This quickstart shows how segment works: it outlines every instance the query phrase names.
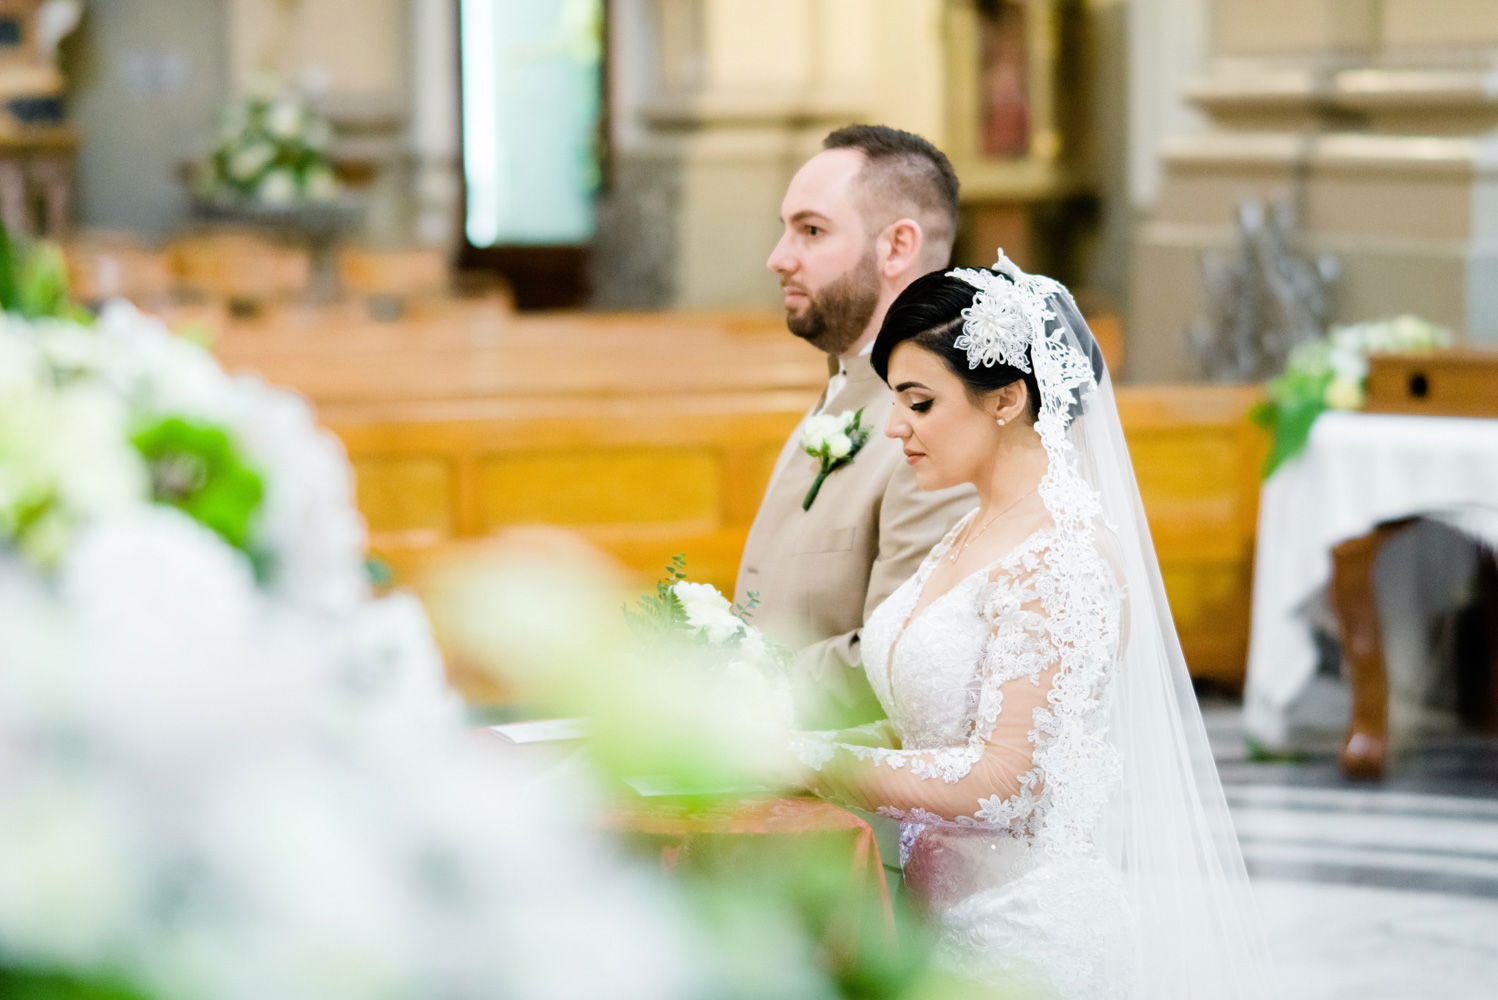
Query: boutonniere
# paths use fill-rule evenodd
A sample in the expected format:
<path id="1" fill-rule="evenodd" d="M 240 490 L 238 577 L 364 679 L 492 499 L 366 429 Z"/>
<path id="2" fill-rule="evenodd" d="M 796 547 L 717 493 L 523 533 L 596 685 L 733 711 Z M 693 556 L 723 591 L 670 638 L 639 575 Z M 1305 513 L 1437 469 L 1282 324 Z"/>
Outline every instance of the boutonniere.
<path id="1" fill-rule="evenodd" d="M 804 450 L 819 461 L 819 472 L 802 503 L 803 510 L 809 510 L 818 494 L 823 483 L 832 472 L 850 463 L 869 438 L 871 429 L 861 422 L 863 407 L 855 411 L 845 411 L 836 415 L 827 414 L 810 417 L 803 428 L 802 441 Z"/>

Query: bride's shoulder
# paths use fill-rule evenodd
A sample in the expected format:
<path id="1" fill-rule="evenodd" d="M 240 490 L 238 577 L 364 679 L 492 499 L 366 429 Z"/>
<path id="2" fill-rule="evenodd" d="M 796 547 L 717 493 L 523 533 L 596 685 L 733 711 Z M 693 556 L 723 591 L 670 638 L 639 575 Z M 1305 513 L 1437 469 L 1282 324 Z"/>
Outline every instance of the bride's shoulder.
<path id="1" fill-rule="evenodd" d="M 1058 576 L 1070 579 L 1101 578 L 1116 582 L 1121 580 L 1121 560 L 1118 539 L 1104 526 L 1099 525 L 1088 531 L 1065 531 L 1047 518 L 1045 523 L 1036 525 L 1030 533 L 991 567 L 990 579 L 995 582 L 1039 576 Z"/>

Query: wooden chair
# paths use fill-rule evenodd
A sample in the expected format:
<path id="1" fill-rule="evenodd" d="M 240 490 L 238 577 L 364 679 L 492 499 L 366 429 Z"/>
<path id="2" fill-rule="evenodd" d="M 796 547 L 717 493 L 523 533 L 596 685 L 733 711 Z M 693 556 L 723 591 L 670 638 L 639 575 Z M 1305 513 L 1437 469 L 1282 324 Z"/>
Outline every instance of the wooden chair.
<path id="1" fill-rule="evenodd" d="M 350 247 L 339 251 L 337 262 L 341 285 L 345 293 L 362 301 L 373 319 L 388 321 L 400 319 L 406 314 L 408 303 L 417 299 L 439 299 L 447 294 L 450 284 L 450 270 L 446 252 L 436 247 L 397 249 L 382 249 Z"/>
<path id="2" fill-rule="evenodd" d="M 178 238 L 168 246 L 168 256 L 181 291 L 187 297 L 221 301 L 233 315 L 254 315 L 267 304 L 289 301 L 306 293 L 311 278 L 311 263 L 307 251 L 276 244 L 254 233 L 226 230 Z"/>
<path id="3" fill-rule="evenodd" d="M 131 234 L 117 231 L 96 230 L 83 232 L 64 242 L 61 247 L 68 272 L 70 289 L 77 300 L 93 305 L 117 298 L 127 299 L 143 310 L 154 312 L 170 311 L 174 302 L 176 281 L 169 256 L 160 250 L 146 245 Z"/>

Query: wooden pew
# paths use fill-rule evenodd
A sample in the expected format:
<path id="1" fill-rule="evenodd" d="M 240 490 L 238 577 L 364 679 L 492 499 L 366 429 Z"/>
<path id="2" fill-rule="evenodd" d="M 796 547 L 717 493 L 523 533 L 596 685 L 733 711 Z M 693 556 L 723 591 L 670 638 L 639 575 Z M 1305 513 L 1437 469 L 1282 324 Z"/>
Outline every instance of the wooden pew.
<path id="1" fill-rule="evenodd" d="M 778 319 L 707 314 L 651 314 L 595 317 L 584 313 L 542 318 L 507 315 L 475 309 L 430 321 L 395 324 L 360 323 L 344 314 L 325 322 L 235 324 L 219 339 L 215 350 L 230 370 L 252 370 L 279 384 L 294 386 L 319 405 L 350 403 L 408 403 L 519 398 L 531 396 L 592 398 L 819 387 L 827 376 L 823 359 L 786 335 Z"/>
<path id="2" fill-rule="evenodd" d="M 731 591 L 743 542 L 781 444 L 826 377 L 822 357 L 788 335 L 775 317 L 704 313 L 516 316 L 492 307 L 454 304 L 446 314 L 410 315 L 400 324 L 375 323 L 347 311 L 335 326 L 328 310 L 234 324 L 218 346 L 230 368 L 255 370 L 306 393 L 349 450 L 374 551 L 408 579 L 436 554 L 509 525 L 544 522 L 573 529 L 639 572 L 643 587 L 675 552 L 686 552 L 692 577 Z M 1118 391 L 1120 410 L 1181 640 L 1194 675 L 1230 687 L 1240 686 L 1246 657 L 1253 541 L 1264 440 L 1245 417 L 1258 389 L 1232 386 L 1122 386 Z"/>
<path id="3" fill-rule="evenodd" d="M 507 525 L 544 522 L 574 529 L 640 573 L 642 585 L 676 552 L 687 552 L 691 576 L 732 591 L 738 557 L 780 445 L 798 418 L 807 394 L 793 390 L 757 393 L 681 395 L 647 401 L 625 398 L 590 401 L 547 399 L 421 406 L 376 418 L 344 406 L 326 411 L 327 420 L 349 448 L 375 551 L 407 575 L 455 541 L 484 535 Z M 1246 659 L 1259 467 L 1265 443 L 1244 415 L 1256 392 L 1250 388 L 1177 386 L 1120 389 L 1119 395 L 1133 460 L 1181 641 L 1194 675 L 1230 689 L 1241 686 Z"/>
<path id="4" fill-rule="evenodd" d="M 1116 389 L 1120 414 L 1177 630 L 1193 676 L 1235 691 L 1242 687 L 1247 657 L 1253 558 L 1261 468 L 1268 444 L 1265 434 L 1247 419 L 1248 408 L 1262 395 L 1258 386 L 1201 385 L 1122 386 Z"/>

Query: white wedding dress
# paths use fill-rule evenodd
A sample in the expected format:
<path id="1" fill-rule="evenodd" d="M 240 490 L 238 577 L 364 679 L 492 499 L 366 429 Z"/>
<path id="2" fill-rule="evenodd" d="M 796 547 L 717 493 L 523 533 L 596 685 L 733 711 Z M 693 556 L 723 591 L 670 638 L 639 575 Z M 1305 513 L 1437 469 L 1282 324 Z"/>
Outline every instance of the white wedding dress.
<path id="1" fill-rule="evenodd" d="M 1257 1000 L 1280 995 L 1265 951 L 1262 927 L 1170 611 L 1107 371 L 1071 295 L 1050 278 L 1026 274 L 1000 253 L 993 269 L 949 271 L 977 289 L 952 346 L 967 353 L 969 366 L 1003 364 L 1034 373 L 1041 404 L 1035 427 L 1048 458 L 1037 492 L 1051 521 L 1002 558 L 940 594 L 922 592 L 970 514 L 866 621 L 861 638 L 865 670 L 889 720 L 857 730 L 803 736 L 798 742 L 817 792 L 901 820 L 905 879 L 937 930 L 937 957 L 955 972 L 1019 996 L 1093 1000 Z"/>
<path id="2" fill-rule="evenodd" d="M 1118 873 L 1095 850 L 1092 833 L 1120 775 L 1116 753 L 1100 732 L 1122 617 L 1122 592 L 1110 562 L 1091 545 L 1078 546 L 1051 529 L 1037 531 L 999 561 L 918 607 L 927 580 L 971 514 L 930 553 L 918 571 L 873 612 L 862 633 L 865 671 L 890 721 L 852 731 L 818 734 L 802 744 L 803 759 L 820 772 L 824 794 L 902 820 L 901 850 L 907 885 L 928 913 L 937 934 L 937 960 L 967 978 L 1017 989 L 1017 995 L 1096 999 L 1131 996 L 1135 978 L 1130 912 Z"/>

